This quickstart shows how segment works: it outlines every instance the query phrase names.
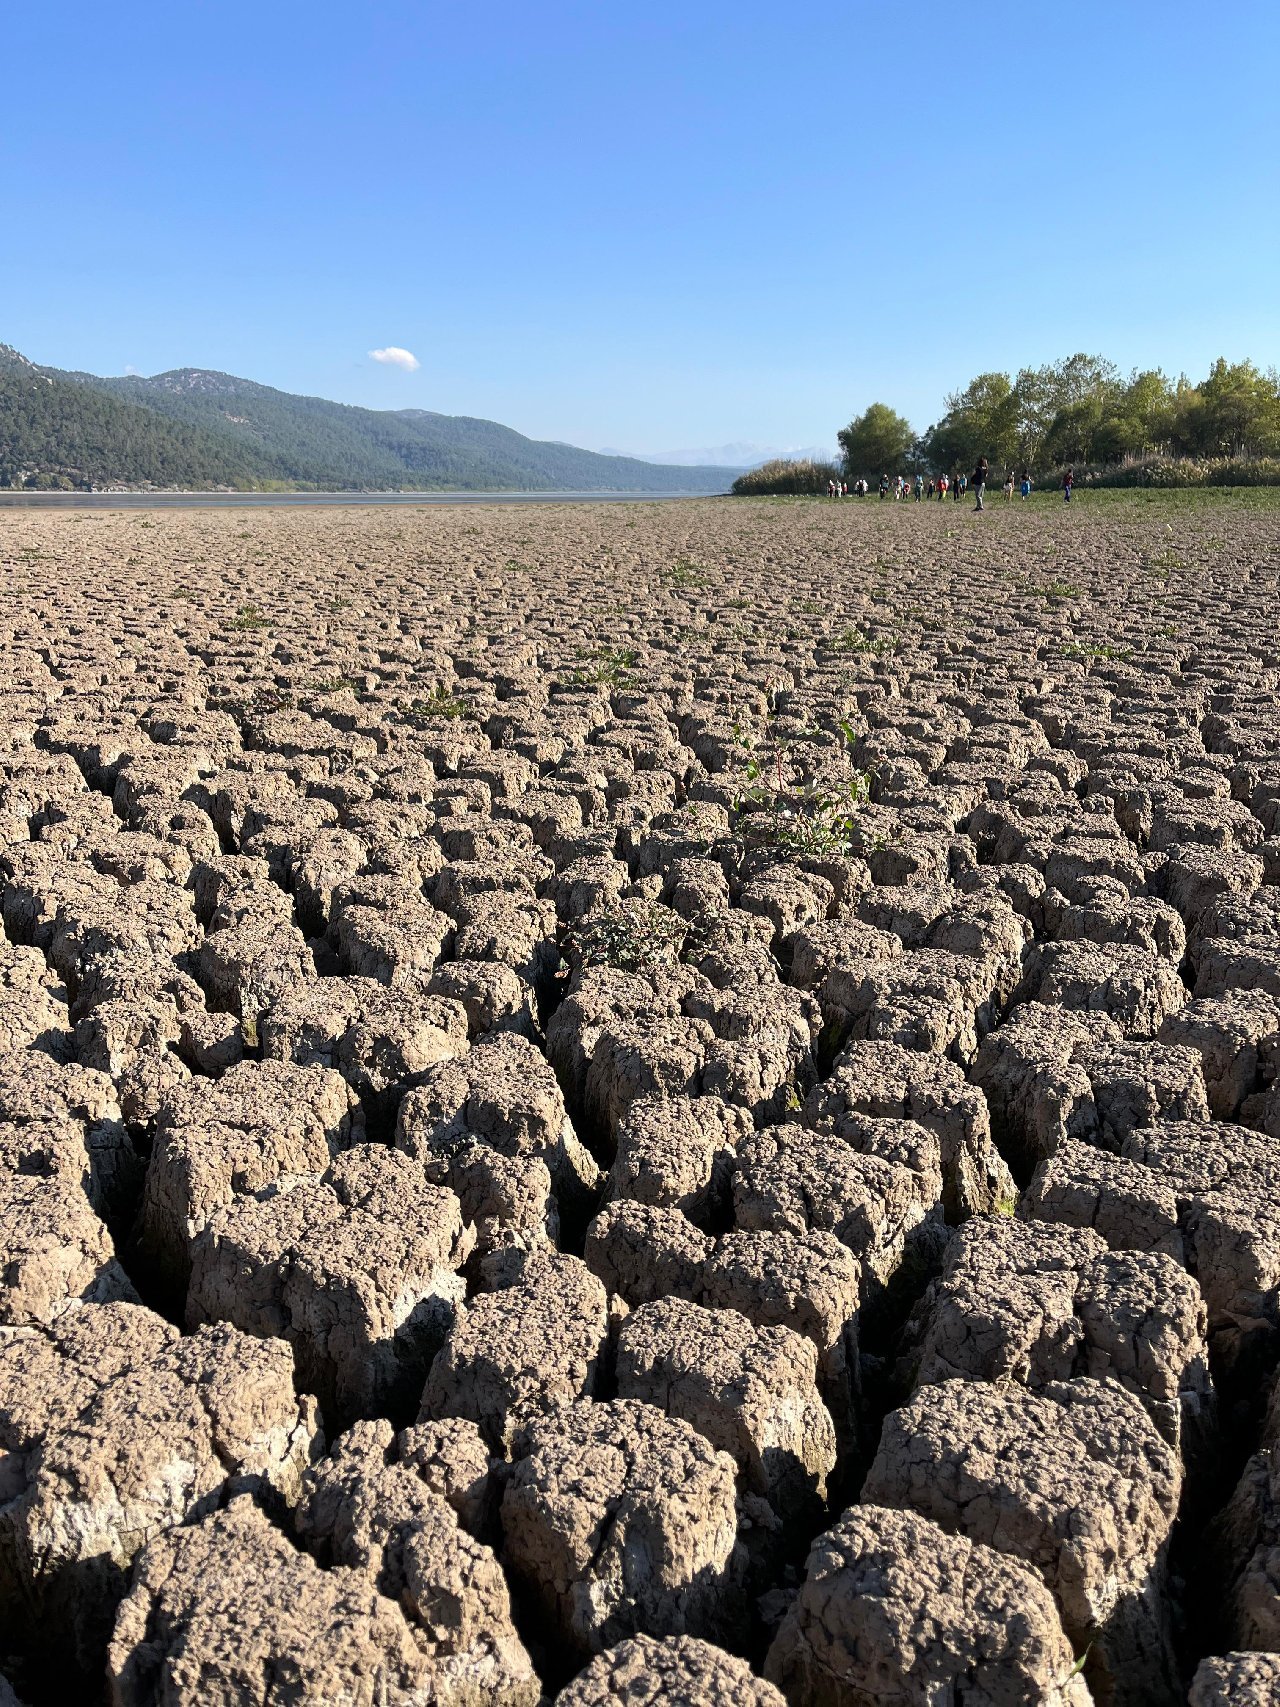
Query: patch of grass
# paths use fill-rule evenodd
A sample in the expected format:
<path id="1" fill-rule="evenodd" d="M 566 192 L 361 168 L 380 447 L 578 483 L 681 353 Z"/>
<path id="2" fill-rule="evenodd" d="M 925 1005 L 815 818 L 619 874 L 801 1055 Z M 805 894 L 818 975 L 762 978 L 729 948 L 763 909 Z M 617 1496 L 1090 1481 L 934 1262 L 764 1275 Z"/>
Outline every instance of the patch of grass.
<path id="1" fill-rule="evenodd" d="M 629 685 L 639 657 L 638 651 L 631 647 L 598 646 L 577 648 L 575 653 L 576 663 L 565 675 L 566 685 L 578 687 L 598 686 L 603 685 L 621 687 Z"/>
<path id="2" fill-rule="evenodd" d="M 254 604 L 245 604 L 238 609 L 229 626 L 234 630 L 247 631 L 264 630 L 270 628 L 270 622 Z"/>
<path id="3" fill-rule="evenodd" d="M 870 638 L 858 626 L 848 626 L 839 635 L 825 642 L 831 651 L 847 655 L 866 654 L 881 656 L 895 652 L 901 644 L 897 636 Z"/>
<path id="4" fill-rule="evenodd" d="M 1079 597 L 1081 593 L 1081 588 L 1070 582 L 1060 579 L 1055 579 L 1046 583 L 1037 589 L 1040 595 L 1048 602 L 1073 599 Z"/>
<path id="5" fill-rule="evenodd" d="M 532 565 L 512 557 L 507 559 L 504 565 L 504 570 L 509 573 L 533 573 Z"/>
<path id="6" fill-rule="evenodd" d="M 1088 643 L 1071 643 L 1061 647 L 1061 655 L 1068 658 L 1081 659 L 1125 661 L 1133 657 L 1133 649 L 1106 644 Z"/>
<path id="7" fill-rule="evenodd" d="M 659 569 L 659 580 L 664 587 L 680 590 L 700 588 L 709 585 L 710 576 L 706 570 L 687 557 L 679 557 L 673 565 Z"/>
<path id="8" fill-rule="evenodd" d="M 1161 551 L 1144 559 L 1143 569 L 1150 573 L 1159 573 L 1167 576 L 1175 570 L 1187 567 L 1184 557 L 1173 545 L 1166 545 Z"/>
<path id="9" fill-rule="evenodd" d="M 437 685 L 429 697 L 414 699 L 403 711 L 406 720 L 416 726 L 438 719 L 457 719 L 469 716 L 472 710 L 467 701 L 461 697 L 451 693 L 441 685 Z"/>

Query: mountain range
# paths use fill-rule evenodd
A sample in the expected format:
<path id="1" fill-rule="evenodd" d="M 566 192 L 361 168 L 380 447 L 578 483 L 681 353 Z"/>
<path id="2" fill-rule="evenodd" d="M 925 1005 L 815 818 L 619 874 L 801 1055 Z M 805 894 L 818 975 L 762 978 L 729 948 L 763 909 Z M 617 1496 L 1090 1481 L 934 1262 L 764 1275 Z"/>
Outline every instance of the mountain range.
<path id="1" fill-rule="evenodd" d="M 418 410 L 376 411 L 288 393 L 222 372 L 188 367 L 150 376 L 105 377 L 38 365 L 7 345 L 0 344 L 0 486 L 298 490 L 465 490 L 715 492 L 727 490 L 737 468 L 663 466 L 631 457 L 599 454 L 556 442 L 533 440 L 490 420 Z"/>
<path id="2" fill-rule="evenodd" d="M 829 461 L 838 460 L 838 453 L 833 446 L 777 447 L 748 442 L 736 442 L 715 447 L 643 453 L 642 460 L 649 463 L 688 467 L 710 465 L 744 471 L 775 459 Z M 628 453 L 602 447 L 601 455 L 623 455 Z"/>

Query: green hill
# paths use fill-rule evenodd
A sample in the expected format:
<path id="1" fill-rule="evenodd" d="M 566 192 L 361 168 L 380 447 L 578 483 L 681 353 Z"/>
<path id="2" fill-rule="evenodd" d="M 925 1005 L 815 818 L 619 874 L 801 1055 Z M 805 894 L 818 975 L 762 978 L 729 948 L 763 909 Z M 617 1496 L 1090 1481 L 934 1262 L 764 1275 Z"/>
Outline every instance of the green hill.
<path id="1" fill-rule="evenodd" d="M 269 477 L 261 458 L 226 438 L 114 396 L 93 390 L 33 364 L 8 347 L 0 344 L 0 487 L 139 485 L 193 487 L 254 485 Z"/>
<path id="2" fill-rule="evenodd" d="M 495 422 L 417 410 L 375 411 L 292 394 L 218 372 L 184 368 L 154 376 L 109 378 L 39 367 L 0 345 L 0 484 L 44 483 L 263 486 L 329 490 L 725 491 L 736 470 L 661 466 L 626 457 L 601 455 L 556 442 L 535 441 Z"/>

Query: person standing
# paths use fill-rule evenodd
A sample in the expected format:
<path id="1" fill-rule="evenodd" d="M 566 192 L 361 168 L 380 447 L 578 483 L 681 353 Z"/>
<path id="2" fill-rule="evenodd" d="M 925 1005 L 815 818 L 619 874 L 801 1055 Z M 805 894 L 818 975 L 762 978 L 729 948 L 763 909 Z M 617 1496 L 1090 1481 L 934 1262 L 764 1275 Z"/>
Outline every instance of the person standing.
<path id="1" fill-rule="evenodd" d="M 913 497 L 916 502 L 922 501 L 924 493 L 924 477 L 922 472 L 917 472 L 915 477 Z"/>
<path id="2" fill-rule="evenodd" d="M 1020 493 L 1023 500 L 1029 497 L 1031 490 L 1031 482 L 1028 468 L 1024 467 L 1021 472 L 1021 480 Z"/>
<path id="3" fill-rule="evenodd" d="M 1074 477 L 1073 470 L 1069 468 L 1064 475 L 1063 480 L 1064 501 L 1070 503 L 1074 481 Z"/>
<path id="4" fill-rule="evenodd" d="M 1011 501 L 1013 496 L 1015 484 L 1015 478 L 1014 471 L 1011 467 L 1008 471 L 1004 487 L 1004 495 L 1007 502 Z"/>
<path id="5" fill-rule="evenodd" d="M 938 497 L 939 501 L 944 501 L 947 494 L 949 483 L 947 475 L 944 473 L 939 477 L 938 488 Z"/>
<path id="6" fill-rule="evenodd" d="M 974 508 L 975 512 L 981 512 L 984 507 L 984 496 L 988 473 L 988 463 L 986 457 L 979 457 L 972 476 L 972 482 L 976 500 Z"/>

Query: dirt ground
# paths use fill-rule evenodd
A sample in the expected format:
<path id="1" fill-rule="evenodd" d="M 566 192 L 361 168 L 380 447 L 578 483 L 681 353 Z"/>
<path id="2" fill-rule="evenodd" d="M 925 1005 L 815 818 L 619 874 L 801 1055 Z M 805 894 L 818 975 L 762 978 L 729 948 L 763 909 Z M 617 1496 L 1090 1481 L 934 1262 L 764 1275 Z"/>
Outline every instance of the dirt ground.
<path id="1" fill-rule="evenodd" d="M 989 503 L 768 500 L 432 508 L 0 514 L 0 1227 L 0 1667 L 24 1702 L 512 1704 L 1142 1704 L 1280 1701 L 1280 505 L 1268 493 L 1108 494 Z"/>

